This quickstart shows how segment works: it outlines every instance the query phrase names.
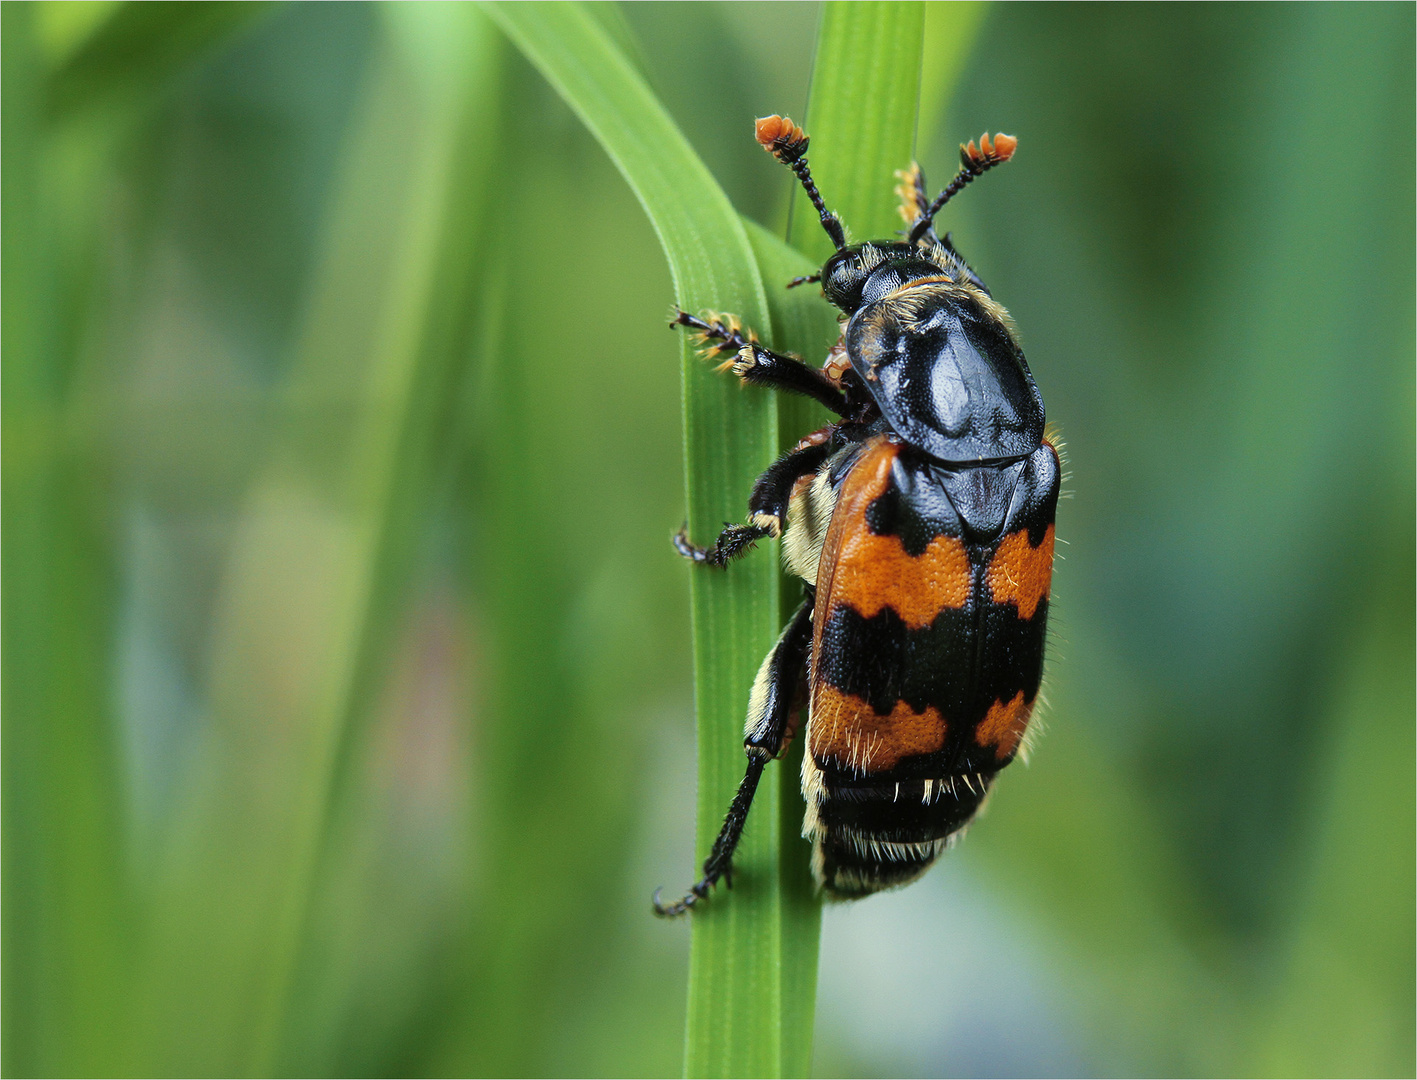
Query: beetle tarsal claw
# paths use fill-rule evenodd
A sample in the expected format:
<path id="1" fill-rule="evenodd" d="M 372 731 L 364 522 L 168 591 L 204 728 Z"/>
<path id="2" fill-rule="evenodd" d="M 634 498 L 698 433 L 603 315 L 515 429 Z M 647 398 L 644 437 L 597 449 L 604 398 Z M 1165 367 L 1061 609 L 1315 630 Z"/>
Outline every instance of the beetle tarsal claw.
<path id="1" fill-rule="evenodd" d="M 663 904 L 661 900 L 662 888 L 656 890 L 652 902 L 653 911 L 657 916 L 665 918 L 675 918 L 688 912 L 693 906 L 699 897 L 692 891 L 680 900 L 670 904 Z"/>

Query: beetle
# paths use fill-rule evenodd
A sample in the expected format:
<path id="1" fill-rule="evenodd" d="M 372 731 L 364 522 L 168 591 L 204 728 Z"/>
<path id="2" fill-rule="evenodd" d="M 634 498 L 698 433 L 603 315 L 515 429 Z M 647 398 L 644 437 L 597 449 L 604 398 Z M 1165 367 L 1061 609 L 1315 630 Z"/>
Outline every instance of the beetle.
<path id="1" fill-rule="evenodd" d="M 824 297 L 840 311 L 843 332 L 820 369 L 765 347 L 730 316 L 677 313 L 671 325 L 687 328 L 742 381 L 813 397 L 841 418 L 782 455 L 755 481 L 746 524 L 728 525 L 711 546 L 697 546 L 681 531 L 674 541 L 681 554 L 699 564 L 723 568 L 764 537 L 781 537 L 784 563 L 805 582 L 805 598 L 765 658 L 750 693 L 744 741 L 748 767 L 698 882 L 676 903 L 653 903 L 659 915 L 681 915 L 706 898 L 719 879 L 731 880 L 733 856 L 766 763 L 784 752 L 806 710 L 802 782 L 815 882 L 831 898 L 854 898 L 914 881 L 959 837 L 986 799 L 995 778 L 1022 750 L 1042 675 L 1061 470 L 1058 443 L 1045 428 L 1045 410 L 1008 314 L 933 221 L 937 213 L 972 180 L 1012 157 L 1018 140 L 1002 134 L 961 145 L 961 169 L 933 201 L 917 164 L 900 176 L 904 239 L 853 244 L 815 186 L 807 161 L 808 135 L 788 118 L 771 115 L 755 122 L 756 141 L 797 175 L 836 250 L 817 273 L 788 284 L 820 282 Z"/>

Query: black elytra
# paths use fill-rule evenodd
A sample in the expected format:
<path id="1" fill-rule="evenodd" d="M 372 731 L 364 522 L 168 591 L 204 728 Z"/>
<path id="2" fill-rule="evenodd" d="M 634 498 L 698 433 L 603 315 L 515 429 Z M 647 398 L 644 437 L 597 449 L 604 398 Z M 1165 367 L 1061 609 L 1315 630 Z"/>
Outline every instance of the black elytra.
<path id="1" fill-rule="evenodd" d="M 841 417 L 775 461 L 752 487 L 747 523 L 727 526 L 712 546 L 698 547 L 681 531 L 675 547 L 693 561 L 722 568 L 766 536 L 781 536 L 785 563 L 805 581 L 806 598 L 765 658 L 751 692 L 744 732 L 749 766 L 698 882 L 676 903 L 653 902 L 658 915 L 681 915 L 706 899 L 719 878 L 731 882 L 732 860 L 766 763 L 781 755 L 806 714 L 803 835 L 812 841 L 814 880 L 832 898 L 854 898 L 914 880 L 960 835 L 982 805 L 997 773 L 1020 753 L 1042 678 L 1060 468 L 1056 444 L 1046 435 L 1044 405 L 1007 314 L 946 237 L 936 236 L 932 218 L 968 182 L 1012 156 L 1018 142 L 1005 134 L 961 146 L 961 169 L 939 196 L 928 202 L 918 165 L 904 176 L 905 240 L 846 244 L 844 225 L 827 208 L 810 175 L 807 134 L 789 119 L 773 116 L 756 121 L 756 139 L 799 178 L 836 250 L 818 274 L 793 280 L 789 287 L 815 280 L 845 320 L 841 340 L 820 369 L 762 346 L 729 316 L 678 314 L 672 325 L 688 327 L 745 382 L 811 396 Z"/>

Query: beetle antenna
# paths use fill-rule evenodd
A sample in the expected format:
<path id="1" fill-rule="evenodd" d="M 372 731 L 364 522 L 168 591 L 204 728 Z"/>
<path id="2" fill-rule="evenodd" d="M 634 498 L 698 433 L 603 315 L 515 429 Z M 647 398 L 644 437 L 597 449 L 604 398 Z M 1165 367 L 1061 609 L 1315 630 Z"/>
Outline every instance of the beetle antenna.
<path id="1" fill-rule="evenodd" d="M 788 166 L 798 178 L 819 215 L 822 226 L 838 250 L 846 247 L 844 230 L 840 219 L 828 210 L 812 179 L 806 157 L 810 137 L 787 117 L 773 115 L 755 120 L 755 136 L 758 142 L 780 162 Z"/>
<path id="2" fill-rule="evenodd" d="M 1009 160 L 1015 152 L 1018 140 L 1014 137 L 1000 133 L 991 140 L 987 132 L 981 136 L 979 147 L 972 141 L 960 146 L 961 168 L 950 183 L 922 213 L 913 224 L 908 237 L 908 242 L 913 244 L 919 241 L 932 226 L 933 219 L 946 203 L 974 179 L 995 166 Z"/>

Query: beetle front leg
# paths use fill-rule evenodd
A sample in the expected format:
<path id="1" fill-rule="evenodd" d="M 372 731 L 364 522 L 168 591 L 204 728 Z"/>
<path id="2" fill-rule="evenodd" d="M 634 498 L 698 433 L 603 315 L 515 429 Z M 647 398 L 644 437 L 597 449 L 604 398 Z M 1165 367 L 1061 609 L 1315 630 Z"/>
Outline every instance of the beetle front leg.
<path id="1" fill-rule="evenodd" d="M 694 331 L 693 337 L 706 348 L 706 353 L 715 356 L 726 354 L 735 354 L 748 345 L 757 343 L 756 335 L 749 331 L 745 333 L 737 317 L 733 315 L 708 312 L 706 320 L 676 308 L 674 317 L 669 324 L 671 328 L 682 326 Z M 720 367 L 724 369 L 732 365 L 731 360 Z"/>
<path id="2" fill-rule="evenodd" d="M 711 314 L 708 321 L 679 310 L 670 326 L 685 326 L 695 331 L 700 341 L 709 345 L 713 356 L 736 352 L 736 356 L 720 365 L 720 371 L 729 368 L 745 382 L 804 395 L 812 398 L 840 416 L 845 416 L 848 410 L 847 397 L 833 380 L 820 369 L 811 367 L 795 357 L 774 352 L 761 346 L 751 332 L 745 335 L 736 317 Z"/>
<path id="3" fill-rule="evenodd" d="M 686 913 L 708 894 L 720 878 L 732 885 L 732 861 L 766 763 L 784 750 L 793 732 L 792 722 L 799 685 L 805 674 L 812 629 L 813 594 L 809 588 L 808 598 L 799 608 L 760 667 L 751 692 L 744 741 L 749 764 L 703 869 L 704 875 L 677 903 L 661 904 L 659 889 L 652 898 L 655 914 L 671 918 Z"/>

